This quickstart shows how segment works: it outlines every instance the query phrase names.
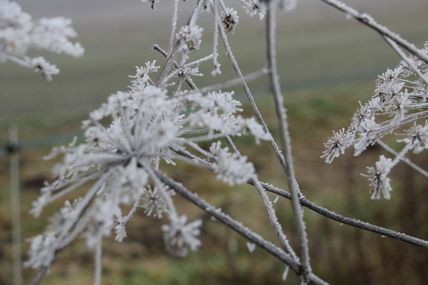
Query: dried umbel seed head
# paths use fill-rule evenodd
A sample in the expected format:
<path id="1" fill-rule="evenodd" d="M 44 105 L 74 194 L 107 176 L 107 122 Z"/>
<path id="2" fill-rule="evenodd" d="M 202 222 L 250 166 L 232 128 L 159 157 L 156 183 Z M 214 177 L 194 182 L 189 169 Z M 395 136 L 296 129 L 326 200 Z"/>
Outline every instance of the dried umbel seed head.
<path id="1" fill-rule="evenodd" d="M 229 33 L 234 31 L 239 21 L 239 17 L 236 10 L 235 10 L 231 8 L 227 8 L 226 12 L 222 14 L 222 23 L 226 32 Z"/>

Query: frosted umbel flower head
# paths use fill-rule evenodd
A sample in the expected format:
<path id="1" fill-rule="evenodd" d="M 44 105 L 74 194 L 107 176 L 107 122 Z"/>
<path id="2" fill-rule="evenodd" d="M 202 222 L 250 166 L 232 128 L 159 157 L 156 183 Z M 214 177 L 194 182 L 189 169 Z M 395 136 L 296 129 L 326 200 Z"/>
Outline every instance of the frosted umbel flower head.
<path id="1" fill-rule="evenodd" d="M 75 201 L 71 207 L 69 203 L 60 212 L 67 213 L 68 219 L 58 219 L 45 234 L 36 238 L 28 265 L 35 267 L 50 264 L 53 255 L 44 252 L 56 252 L 71 240 L 67 237 L 82 234 L 86 237 L 88 246 L 94 246 L 104 237 L 109 236 L 113 229 L 119 242 L 127 237 L 125 225 L 136 211 L 142 207 L 145 214 L 157 218 L 167 217 L 169 224 L 163 227 L 167 249 L 182 256 L 196 249 L 200 243 L 198 239 L 200 221 L 187 222 L 187 218 L 178 215 L 173 202 L 174 192 L 161 182 L 156 174 L 164 163 L 172 165 L 181 160 L 180 152 L 188 148 L 197 150 L 215 165 L 218 179 L 230 184 L 245 183 L 254 173 L 254 168 L 247 158 L 220 147 L 220 142 L 214 143 L 209 152 L 203 150 L 199 144 L 208 141 L 217 141 L 228 136 L 240 136 L 251 133 L 257 140 L 269 138 L 254 119 L 241 117 L 241 103 L 234 98 L 232 92 L 215 91 L 204 93 L 194 90 L 171 91 L 153 84 L 152 76 L 159 69 L 154 62 L 148 62 L 142 67 L 137 67 L 128 91 L 111 94 L 107 102 L 89 114 L 89 119 L 83 122 L 84 137 L 82 142 L 74 141 L 67 146 L 54 149 L 50 157 L 60 154 L 64 154 L 64 160 L 54 168 L 55 181 L 44 186 L 40 198 L 33 203 L 33 214 L 38 215 L 46 205 L 87 184 L 92 186 L 81 199 Z M 124 209 L 128 206 L 132 207 L 127 213 Z M 43 246 L 48 243 L 43 241 L 49 241 L 49 249 Z"/>
<path id="2" fill-rule="evenodd" d="M 385 73 L 381 74 L 376 81 L 376 86 L 372 98 L 355 112 L 350 125 L 346 130 L 342 129 L 337 132 L 325 143 L 325 149 L 321 157 L 328 163 L 344 152 L 347 147 L 354 146 L 354 155 L 359 155 L 376 142 L 388 135 L 396 138 L 397 142 L 404 144 L 398 156 L 388 165 L 388 160 L 381 156 L 375 167 L 369 167 L 367 177 L 373 189 L 372 198 L 389 198 L 391 189 L 390 180 L 387 176 L 391 170 L 407 152 L 419 153 L 427 148 L 428 135 L 426 119 L 428 115 L 428 106 L 427 102 L 428 94 L 428 65 L 420 59 L 411 56 L 402 62 L 394 69 L 387 69 Z M 423 53 L 428 53 L 428 49 L 426 45 Z"/>

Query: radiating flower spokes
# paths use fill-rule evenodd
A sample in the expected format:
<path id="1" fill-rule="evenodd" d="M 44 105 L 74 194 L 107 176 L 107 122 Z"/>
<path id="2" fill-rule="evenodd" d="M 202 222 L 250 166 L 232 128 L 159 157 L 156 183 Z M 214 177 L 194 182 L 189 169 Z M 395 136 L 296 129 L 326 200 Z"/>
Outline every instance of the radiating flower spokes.
<path id="1" fill-rule="evenodd" d="M 351 124 L 346 130 L 342 129 L 337 132 L 333 132 L 333 136 L 325 144 L 325 149 L 321 156 L 327 163 L 331 163 L 333 159 L 344 153 L 346 148 L 353 146 L 355 155 L 359 155 L 371 145 L 375 144 L 378 140 L 387 135 L 396 136 L 398 142 L 405 144 L 400 153 L 412 151 L 418 153 L 426 149 L 427 129 L 426 120 L 428 116 L 427 102 L 428 90 L 426 78 L 428 74 L 428 65 L 420 60 L 409 56 L 410 65 L 403 60 L 395 69 L 389 69 L 376 80 L 376 86 L 373 96 L 366 104 L 362 105 L 353 116 Z M 389 198 L 391 189 L 390 180 L 387 176 L 390 171 L 379 171 L 381 165 L 386 165 L 386 160 L 382 157 L 375 166 L 369 168 L 367 177 L 373 189 L 372 198 L 376 199 L 381 197 Z M 423 52 L 428 53 L 427 44 Z M 390 168 L 397 164 L 393 163 Z M 388 169 L 383 166 L 383 170 Z"/>

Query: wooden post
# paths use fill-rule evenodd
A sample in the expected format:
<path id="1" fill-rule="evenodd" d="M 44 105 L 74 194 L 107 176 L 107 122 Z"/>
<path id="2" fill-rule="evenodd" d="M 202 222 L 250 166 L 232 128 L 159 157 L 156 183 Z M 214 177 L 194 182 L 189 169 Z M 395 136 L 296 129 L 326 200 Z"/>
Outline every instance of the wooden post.
<path id="1" fill-rule="evenodd" d="M 13 269 L 14 285 L 22 285 L 22 276 L 21 253 L 21 230 L 20 207 L 20 175 L 19 154 L 19 150 L 18 129 L 12 126 L 9 131 L 9 143 L 6 148 L 7 153 L 8 152 L 10 160 L 10 180 L 11 202 L 12 223 L 13 233 L 12 239 L 13 241 Z"/>

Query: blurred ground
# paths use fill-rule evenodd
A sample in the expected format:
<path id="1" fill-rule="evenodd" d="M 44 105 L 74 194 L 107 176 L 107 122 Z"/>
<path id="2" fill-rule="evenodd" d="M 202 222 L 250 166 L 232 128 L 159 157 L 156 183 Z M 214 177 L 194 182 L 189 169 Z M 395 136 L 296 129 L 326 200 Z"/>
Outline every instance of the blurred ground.
<path id="1" fill-rule="evenodd" d="M 324 165 L 319 157 L 323 141 L 330 135 L 330 131 L 346 125 L 359 102 L 371 96 L 376 75 L 397 64 L 398 59 L 378 35 L 316 0 L 301 0 L 295 12 L 281 16 L 278 32 L 279 63 L 291 124 L 297 173 L 302 189 L 308 198 L 338 212 L 421 237 L 428 238 L 427 182 L 404 166 L 395 170 L 392 201 L 370 201 L 367 183 L 359 174 L 364 167 L 374 162 L 380 150 L 374 149 L 356 160 L 348 155 L 332 165 Z M 50 145 L 64 143 L 79 131 L 80 121 L 112 93 L 126 88 L 135 66 L 154 58 L 163 61 L 151 48 L 153 42 L 165 46 L 169 33 L 168 24 L 162 23 L 170 11 L 169 1 L 161 1 L 159 8 L 153 12 L 136 0 L 73 0 L 17 1 L 35 16 L 63 15 L 73 18 L 79 34 L 79 40 L 86 48 L 85 57 L 78 59 L 46 55 L 61 68 L 61 74 L 49 83 L 30 71 L 8 64 L 0 66 L 0 139 L 4 144 L 9 126 L 18 126 L 25 147 L 22 156 L 22 202 L 23 234 L 25 239 L 43 231 L 46 218 L 56 209 L 53 205 L 39 221 L 28 215 L 28 210 L 44 180 L 48 179 L 52 162 L 43 161 L 41 157 L 49 151 Z M 107 241 L 104 262 L 104 284 L 279 284 L 283 268 L 276 261 L 259 250 L 250 255 L 243 239 L 207 218 L 195 208 L 180 202 L 183 209 L 191 215 L 204 217 L 203 245 L 200 251 L 185 259 L 169 257 L 163 250 L 159 221 L 136 215 L 129 226 L 129 237 L 123 244 Z M 424 284 L 428 278 L 428 251 L 333 223 L 307 210 L 304 215 L 307 219 L 314 270 L 333 284 Z M 250 187 L 229 188 L 215 181 L 209 173 L 186 166 L 181 166 L 170 173 L 190 188 L 268 237 L 272 237 L 262 206 L 255 192 Z M 428 36 L 428 3 L 424 0 L 348 1 L 358 8 L 369 12 L 382 23 L 420 46 Z M 240 25 L 230 40 L 243 70 L 248 73 L 264 66 L 264 24 L 241 13 Z M 92 284 L 92 257 L 81 241 L 61 254 L 45 284 Z M 0 164 L 0 284 L 11 284 L 11 230 L 7 157 L 1 156 Z M 240 144 L 259 170 L 262 179 L 284 186 L 284 178 L 267 145 L 253 146 L 252 142 L 244 139 Z M 264 115 L 273 123 L 275 118 L 265 78 L 252 83 Z M 279 201 L 277 207 L 287 232 L 295 233 L 289 201 Z M 225 71 L 220 80 L 235 76 L 226 62 Z M 428 169 L 428 159 L 422 155 L 414 160 Z M 204 20 L 205 36 L 211 33 L 208 16 Z M 27 284 L 34 272 L 25 270 Z M 198 82 L 202 85 L 212 79 L 207 77 Z M 289 285 L 297 281 L 291 273 Z"/>

